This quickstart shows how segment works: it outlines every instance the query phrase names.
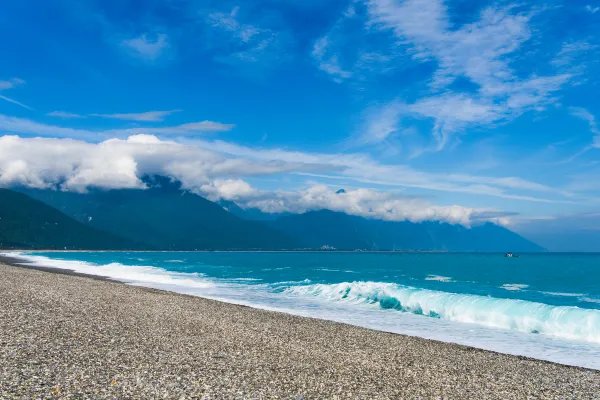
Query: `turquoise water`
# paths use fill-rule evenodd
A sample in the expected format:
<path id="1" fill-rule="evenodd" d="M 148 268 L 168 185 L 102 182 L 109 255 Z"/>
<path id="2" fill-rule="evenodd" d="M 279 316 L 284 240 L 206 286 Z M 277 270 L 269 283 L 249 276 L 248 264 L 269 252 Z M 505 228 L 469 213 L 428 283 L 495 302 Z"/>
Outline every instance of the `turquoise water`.
<path id="1" fill-rule="evenodd" d="M 20 257 L 29 262 L 104 276 L 133 284 L 159 288 L 294 314 L 333 320 L 381 330 L 464 344 L 492 350 L 600 369 L 600 255 L 580 254 L 524 254 L 519 258 L 506 258 L 498 254 L 368 253 L 192 253 L 158 252 L 149 253 L 85 252 L 62 253 L 20 253 Z"/>

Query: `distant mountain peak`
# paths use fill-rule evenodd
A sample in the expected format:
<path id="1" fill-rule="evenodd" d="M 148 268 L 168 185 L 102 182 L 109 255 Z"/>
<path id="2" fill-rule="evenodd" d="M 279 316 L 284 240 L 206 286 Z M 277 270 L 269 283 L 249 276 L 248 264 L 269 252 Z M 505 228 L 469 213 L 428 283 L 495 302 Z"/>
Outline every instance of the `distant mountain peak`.
<path id="1" fill-rule="evenodd" d="M 341 189 L 337 191 L 336 194 L 345 194 L 346 192 L 346 190 L 345 189 Z"/>
<path id="2" fill-rule="evenodd" d="M 182 184 L 180 181 L 172 179 L 168 177 L 159 175 L 146 175 L 141 178 L 141 180 L 148 188 L 155 189 L 159 189 L 165 192 L 178 192 L 182 191 Z"/>

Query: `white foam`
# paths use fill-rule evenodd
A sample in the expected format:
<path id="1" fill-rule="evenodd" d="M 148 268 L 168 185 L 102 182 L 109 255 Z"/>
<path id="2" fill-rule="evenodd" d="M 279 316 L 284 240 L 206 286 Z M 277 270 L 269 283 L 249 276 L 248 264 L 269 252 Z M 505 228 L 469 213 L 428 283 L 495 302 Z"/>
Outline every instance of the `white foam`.
<path id="1" fill-rule="evenodd" d="M 540 292 L 543 294 L 552 296 L 563 297 L 578 297 L 585 296 L 585 294 L 579 293 L 573 293 L 553 292 Z"/>
<path id="2" fill-rule="evenodd" d="M 428 275 L 425 279 L 425 280 L 430 281 L 436 281 L 448 283 L 450 282 L 454 282 L 451 277 L 440 276 L 436 275 Z"/>
<path id="3" fill-rule="evenodd" d="M 23 253 L 8 253 L 4 255 L 17 256 L 28 264 L 36 266 L 68 270 L 79 273 L 103 277 L 134 284 L 145 285 L 149 284 L 156 285 L 162 285 L 170 287 L 203 288 L 213 287 L 213 283 L 204 278 L 202 274 L 194 273 L 179 273 L 151 266 L 130 266 L 117 263 L 113 263 L 102 265 L 81 261 L 56 259 L 39 256 L 30 255 Z"/>
<path id="4" fill-rule="evenodd" d="M 526 284 L 505 284 L 501 286 L 501 288 L 510 291 L 519 291 L 525 289 L 526 289 L 530 286 Z"/>
<path id="5" fill-rule="evenodd" d="M 600 370 L 600 345 L 592 342 L 566 340 L 554 336 L 525 333 L 514 330 L 492 329 L 484 325 L 427 317 L 393 309 L 384 309 L 372 300 L 364 301 L 316 296 L 312 293 L 290 293 L 290 288 L 282 293 L 280 289 L 304 283 L 303 288 L 316 285 L 307 285 L 311 280 L 283 282 L 275 284 L 246 284 L 214 279 L 210 280 L 201 274 L 177 273 L 154 267 L 138 266 L 126 266 L 115 263 L 103 266 L 77 261 L 59 260 L 43 257 L 35 257 L 28 254 L 0 253 L 5 256 L 21 258 L 36 265 L 71 270 L 78 272 L 103 276 L 132 284 L 161 289 L 267 310 L 340 322 L 390 332 L 476 347 L 489 350 Z"/>
<path id="6" fill-rule="evenodd" d="M 578 299 L 580 301 L 589 303 L 600 304 L 600 299 L 598 299 L 587 297 L 583 297 Z"/>
<path id="7" fill-rule="evenodd" d="M 487 327 L 504 329 L 527 333 L 537 333 L 564 339 L 600 343 L 600 310 L 555 306 L 522 300 L 504 299 L 475 295 L 450 293 L 410 287 L 390 283 L 374 282 L 346 282 L 338 284 L 320 284 L 290 287 L 286 291 L 292 295 L 317 297 L 334 302 L 342 302 L 358 305 L 369 305 L 384 309 L 390 309 L 457 322 L 481 325 Z"/>

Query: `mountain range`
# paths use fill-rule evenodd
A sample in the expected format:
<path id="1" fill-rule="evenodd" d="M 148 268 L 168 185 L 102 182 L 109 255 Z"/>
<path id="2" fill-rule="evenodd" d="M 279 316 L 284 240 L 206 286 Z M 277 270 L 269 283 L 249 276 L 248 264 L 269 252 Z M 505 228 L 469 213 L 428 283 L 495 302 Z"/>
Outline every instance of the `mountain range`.
<path id="1" fill-rule="evenodd" d="M 149 189 L 89 190 L 86 194 L 46 189 L 17 188 L 0 190 L 0 247 L 13 248 L 172 250 L 184 251 L 203 250 L 288 250 L 311 249 L 362 250 L 396 250 L 486 252 L 528 252 L 545 251 L 541 247 L 501 226 L 489 223 L 470 228 L 438 222 L 413 223 L 408 221 L 395 222 L 370 219 L 327 210 L 316 210 L 301 214 L 266 214 L 256 209 L 244 209 L 233 202 L 216 203 L 182 189 L 180 184 L 163 177 L 147 177 L 145 181 Z"/>
<path id="2" fill-rule="evenodd" d="M 77 221 L 52 207 L 18 192 L 0 188 L 0 248 L 37 249 L 59 249 L 64 250 L 87 249 L 93 250 L 112 249 L 116 250 L 135 249 L 146 249 L 146 246 L 129 239 L 100 230 Z"/>

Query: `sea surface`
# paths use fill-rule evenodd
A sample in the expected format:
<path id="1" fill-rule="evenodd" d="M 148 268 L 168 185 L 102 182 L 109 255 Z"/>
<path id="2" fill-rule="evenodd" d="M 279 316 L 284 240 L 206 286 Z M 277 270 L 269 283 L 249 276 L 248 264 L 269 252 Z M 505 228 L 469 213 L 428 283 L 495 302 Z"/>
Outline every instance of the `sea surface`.
<path id="1" fill-rule="evenodd" d="M 162 289 L 275 311 L 342 322 L 379 330 L 462 344 L 490 350 L 600 370 L 600 254 L 523 254 L 518 258 L 506 258 L 501 254 L 395 253 L 197 252 L 22 252 L 16 254 L 23 262 L 102 276 L 136 285 Z"/>

